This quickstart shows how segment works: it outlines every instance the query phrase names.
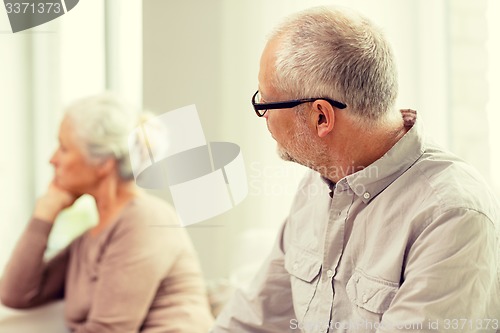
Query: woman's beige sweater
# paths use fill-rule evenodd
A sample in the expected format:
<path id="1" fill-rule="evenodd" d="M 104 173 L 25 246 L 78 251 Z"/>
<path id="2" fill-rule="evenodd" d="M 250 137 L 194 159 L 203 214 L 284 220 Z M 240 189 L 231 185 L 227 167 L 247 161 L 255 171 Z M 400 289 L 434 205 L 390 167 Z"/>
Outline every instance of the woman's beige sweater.
<path id="1" fill-rule="evenodd" d="M 65 316 L 68 327 L 75 333 L 137 333 L 175 332 L 206 333 L 213 322 L 197 257 L 185 230 L 177 224 L 175 214 L 168 204 L 150 195 L 143 195 L 136 198 L 124 208 L 119 217 L 95 237 L 87 232 L 75 240 L 64 250 L 48 262 L 44 262 L 43 258 L 52 224 L 45 221 L 35 219 L 31 220 L 15 249 L 0 283 L 0 298 L 7 307 L 26 308 L 36 306 L 58 298 L 65 298 Z"/>

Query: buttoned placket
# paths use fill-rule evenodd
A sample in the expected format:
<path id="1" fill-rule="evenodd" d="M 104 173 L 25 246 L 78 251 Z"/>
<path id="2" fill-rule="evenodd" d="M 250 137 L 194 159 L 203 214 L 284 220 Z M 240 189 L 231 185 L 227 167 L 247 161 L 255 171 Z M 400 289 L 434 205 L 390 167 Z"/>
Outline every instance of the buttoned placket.
<path id="1" fill-rule="evenodd" d="M 312 316 L 306 321 L 317 323 L 317 326 L 310 330 L 311 333 L 325 332 L 329 332 L 333 302 L 335 295 L 333 280 L 336 274 L 343 253 L 345 238 L 345 223 L 349 209 L 352 204 L 354 194 L 345 182 L 345 190 L 338 186 L 335 189 L 331 200 L 328 221 L 322 241 L 323 247 L 323 257 L 322 268 L 318 285 L 310 306 L 314 310 L 309 312 L 307 317 Z"/>

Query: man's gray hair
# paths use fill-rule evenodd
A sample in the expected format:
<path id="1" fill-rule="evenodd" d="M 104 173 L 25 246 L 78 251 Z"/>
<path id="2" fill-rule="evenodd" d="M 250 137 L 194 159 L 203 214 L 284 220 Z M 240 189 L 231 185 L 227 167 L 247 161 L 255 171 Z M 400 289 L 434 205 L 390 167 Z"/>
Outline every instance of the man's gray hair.
<path id="1" fill-rule="evenodd" d="M 278 50 L 276 56 L 275 71 L 271 81 L 275 89 L 290 99 L 301 98 L 328 97 L 347 104 L 352 114 L 365 121 L 380 121 L 391 116 L 398 92 L 397 73 L 394 57 L 390 46 L 380 30 L 367 19 L 354 13 L 330 7 L 316 7 L 293 15 L 283 22 L 270 36 L 270 40 L 278 40 Z"/>
<path id="2" fill-rule="evenodd" d="M 124 180 L 130 180 L 134 178 L 129 156 L 128 139 L 129 135 L 137 125 L 139 113 L 131 107 L 120 100 L 118 97 L 111 93 L 105 93 L 85 98 L 78 101 L 68 107 L 65 114 L 75 127 L 75 134 L 81 145 L 82 150 L 91 163 L 98 163 L 109 158 L 114 158 L 117 163 L 119 176 Z"/>

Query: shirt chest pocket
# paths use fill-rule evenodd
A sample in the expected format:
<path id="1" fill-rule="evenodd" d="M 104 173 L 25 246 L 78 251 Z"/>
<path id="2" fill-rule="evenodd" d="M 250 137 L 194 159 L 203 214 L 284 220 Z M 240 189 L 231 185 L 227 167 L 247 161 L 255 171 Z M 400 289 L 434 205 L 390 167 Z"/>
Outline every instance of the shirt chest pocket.
<path id="1" fill-rule="evenodd" d="M 285 254 L 285 268 L 290 275 L 291 286 L 292 290 L 293 304 L 296 318 L 299 322 L 303 320 L 307 312 L 312 299 L 315 293 L 318 284 L 321 267 L 321 259 L 317 256 L 292 245 Z"/>
<path id="2" fill-rule="evenodd" d="M 372 322 L 379 322 L 383 313 L 388 310 L 389 307 L 399 288 L 399 284 L 394 282 L 386 281 L 371 277 L 357 270 L 349 280 L 346 287 L 347 294 L 353 306 L 353 312 L 363 319 Z"/>

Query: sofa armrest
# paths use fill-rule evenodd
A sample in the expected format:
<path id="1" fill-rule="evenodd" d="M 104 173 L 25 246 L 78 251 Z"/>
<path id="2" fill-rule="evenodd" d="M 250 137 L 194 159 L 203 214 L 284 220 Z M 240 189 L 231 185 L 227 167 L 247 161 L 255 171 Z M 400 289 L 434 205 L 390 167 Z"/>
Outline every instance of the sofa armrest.
<path id="1" fill-rule="evenodd" d="M 65 326 L 64 317 L 64 301 L 58 301 L 31 309 L 25 310 L 15 310 L 7 308 L 0 304 L 0 332 L 32 333 L 35 332 L 68 333 L 69 329 Z"/>

